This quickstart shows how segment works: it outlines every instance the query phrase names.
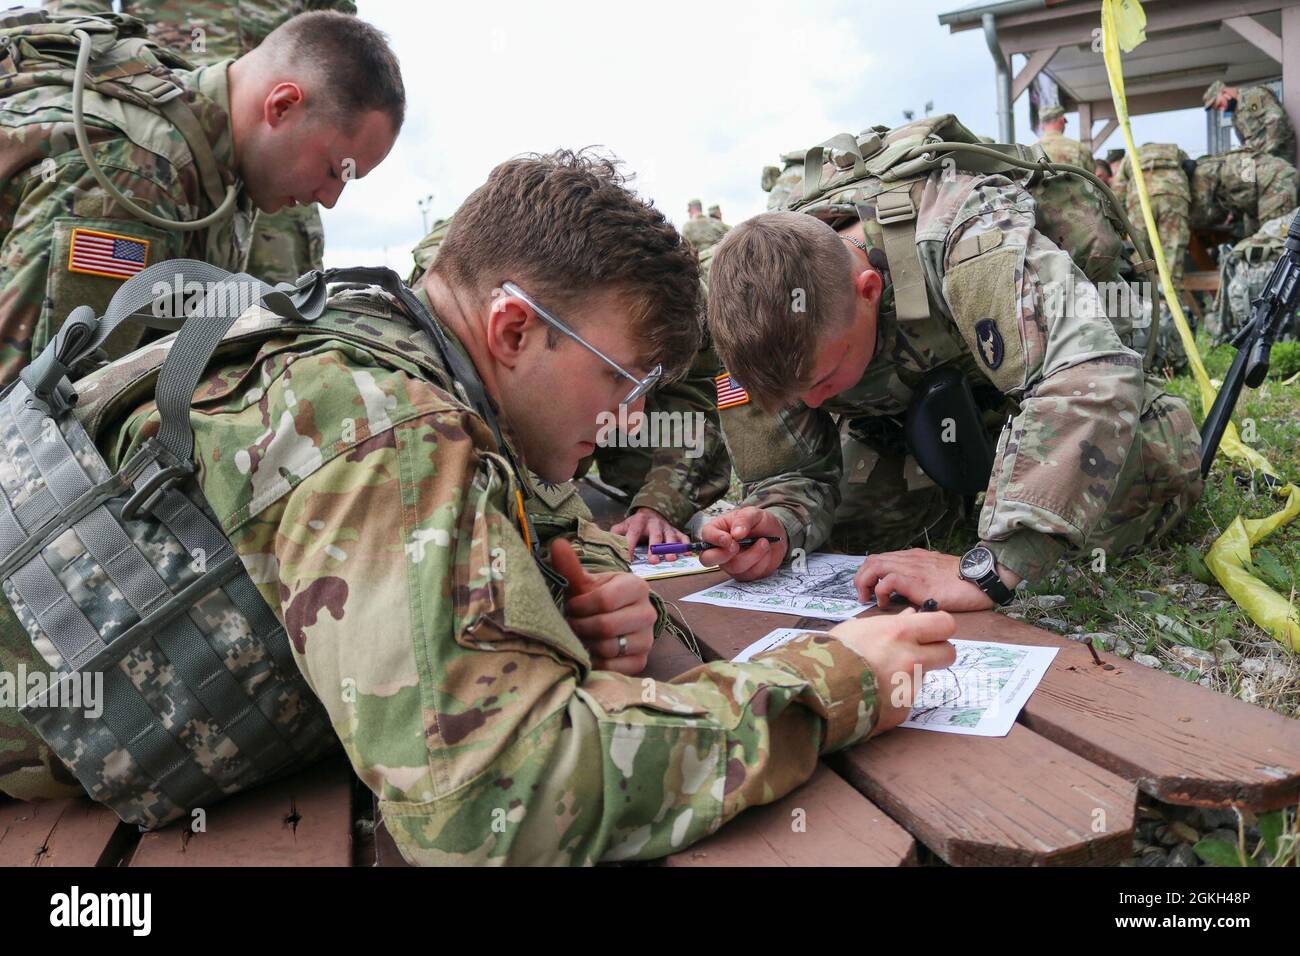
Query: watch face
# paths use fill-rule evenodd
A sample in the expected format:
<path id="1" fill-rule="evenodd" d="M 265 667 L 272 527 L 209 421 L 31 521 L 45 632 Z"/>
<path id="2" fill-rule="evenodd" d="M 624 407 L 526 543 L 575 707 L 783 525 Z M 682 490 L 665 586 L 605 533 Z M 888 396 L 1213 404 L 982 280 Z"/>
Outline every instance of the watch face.
<path id="1" fill-rule="evenodd" d="M 960 564 L 960 570 L 963 577 L 972 580 L 977 580 L 992 572 L 994 565 L 994 558 L 992 553 L 989 549 L 982 547 L 977 547 L 966 553 L 963 557 Z"/>

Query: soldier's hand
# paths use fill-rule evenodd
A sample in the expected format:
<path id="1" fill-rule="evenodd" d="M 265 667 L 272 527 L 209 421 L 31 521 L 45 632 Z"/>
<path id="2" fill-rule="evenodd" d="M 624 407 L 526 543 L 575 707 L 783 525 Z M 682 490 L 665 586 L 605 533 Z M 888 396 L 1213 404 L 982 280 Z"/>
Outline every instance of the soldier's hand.
<path id="1" fill-rule="evenodd" d="M 788 539 L 784 528 L 777 518 L 763 509 L 747 506 L 719 515 L 704 525 L 700 532 L 700 539 L 715 546 L 701 553 L 700 560 L 707 565 L 717 565 L 738 581 L 756 580 L 768 576 L 778 568 L 784 559 L 788 548 Z M 747 537 L 766 537 L 780 537 L 780 543 L 761 541 L 742 549 L 738 542 Z"/>
<path id="2" fill-rule="evenodd" d="M 635 549 L 643 539 L 650 546 L 665 543 L 689 543 L 689 537 L 669 523 L 663 516 L 653 509 L 641 507 L 623 521 L 612 526 L 610 530 L 614 533 L 624 535 L 628 539 L 630 548 Z M 674 561 L 678 555 L 660 556 L 656 555 L 648 555 L 648 563 L 655 564 L 663 560 Z"/>
<path id="3" fill-rule="evenodd" d="M 649 584 L 630 572 L 604 572 L 593 574 L 585 570 L 568 540 L 556 539 L 551 544 L 551 565 L 570 582 L 564 612 L 566 620 L 592 656 L 593 667 L 630 675 L 638 674 L 645 669 L 654 640 L 654 627 L 658 615 L 650 599 Z"/>
<path id="4" fill-rule="evenodd" d="M 882 608 L 889 606 L 891 595 L 896 592 L 918 607 L 930 598 L 936 601 L 939 609 L 955 612 L 987 610 L 994 606 L 992 599 L 975 584 L 961 578 L 959 573 L 960 557 L 921 548 L 869 555 L 856 573 L 854 581 L 861 600 L 868 601 L 874 598 Z M 1008 581 L 1009 571 L 999 569 L 1007 586 L 1014 587 L 1018 579 Z"/>
<path id="5" fill-rule="evenodd" d="M 830 633 L 842 641 L 867 661 L 876 676 L 878 717 L 872 736 L 898 726 L 910 713 L 925 672 L 949 667 L 955 661 L 955 647 L 949 641 L 955 631 L 955 620 L 947 612 L 919 613 L 910 608 L 898 614 L 845 621 L 831 629 Z"/>

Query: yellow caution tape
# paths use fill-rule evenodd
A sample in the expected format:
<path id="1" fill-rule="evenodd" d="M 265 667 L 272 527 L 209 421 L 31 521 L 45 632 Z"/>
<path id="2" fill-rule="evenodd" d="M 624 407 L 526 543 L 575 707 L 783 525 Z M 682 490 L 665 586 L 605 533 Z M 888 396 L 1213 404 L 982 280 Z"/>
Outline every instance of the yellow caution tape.
<path id="1" fill-rule="evenodd" d="M 1155 222 L 1128 114 L 1120 49 L 1129 52 L 1145 40 L 1146 16 L 1139 0 L 1102 0 L 1103 54 L 1118 121 L 1122 130 L 1149 240 L 1153 251 L 1165 297 L 1197 383 L 1203 410 L 1208 414 L 1218 391 L 1208 376 L 1175 290 Z M 1205 562 L 1232 598 L 1246 611 L 1253 621 L 1280 641 L 1300 650 L 1300 629 L 1293 604 L 1245 570 L 1251 561 L 1251 546 L 1293 519 L 1300 510 L 1300 491 L 1288 483 L 1278 493 L 1288 495 L 1288 505 L 1270 517 L 1245 521 L 1239 516 L 1211 548 Z M 1241 441 L 1233 424 L 1229 421 L 1218 450 L 1220 454 L 1278 479 L 1279 475 L 1262 455 Z M 1158 313 L 1154 310 L 1149 335 L 1158 334 Z"/>

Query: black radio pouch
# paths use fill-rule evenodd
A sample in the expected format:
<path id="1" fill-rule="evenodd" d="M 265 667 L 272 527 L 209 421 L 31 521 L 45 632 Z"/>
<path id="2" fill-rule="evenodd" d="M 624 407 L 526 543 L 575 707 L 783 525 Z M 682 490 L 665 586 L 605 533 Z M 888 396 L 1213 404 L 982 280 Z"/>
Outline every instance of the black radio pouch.
<path id="1" fill-rule="evenodd" d="M 968 378 L 951 366 L 943 366 L 926 374 L 905 414 L 904 435 L 908 448 L 925 474 L 943 489 L 965 496 L 974 496 L 986 490 L 993 466 L 993 451 Z"/>

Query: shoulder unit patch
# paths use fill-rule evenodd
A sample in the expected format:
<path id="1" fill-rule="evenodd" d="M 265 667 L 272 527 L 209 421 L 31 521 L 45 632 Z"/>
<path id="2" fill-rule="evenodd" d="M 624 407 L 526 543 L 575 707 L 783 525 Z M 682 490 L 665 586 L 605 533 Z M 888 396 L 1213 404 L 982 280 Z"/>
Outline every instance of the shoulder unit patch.
<path id="1" fill-rule="evenodd" d="M 977 322 L 975 328 L 981 358 L 989 369 L 996 370 L 1001 366 L 1005 356 L 1005 347 L 1003 339 L 995 321 L 991 319 L 982 319 Z"/>

